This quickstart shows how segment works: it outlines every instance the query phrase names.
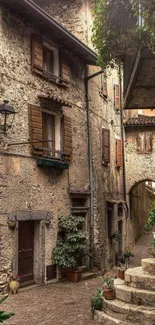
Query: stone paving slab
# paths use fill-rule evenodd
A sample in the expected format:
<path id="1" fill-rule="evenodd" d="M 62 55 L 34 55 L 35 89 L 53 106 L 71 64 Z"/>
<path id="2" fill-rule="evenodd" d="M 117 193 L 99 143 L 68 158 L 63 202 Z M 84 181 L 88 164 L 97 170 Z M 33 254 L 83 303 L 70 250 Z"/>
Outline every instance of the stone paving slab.
<path id="1" fill-rule="evenodd" d="M 5 321 L 5 325 L 75 325 L 73 324 L 82 325 L 94 325 L 99 323 L 91 319 L 90 302 L 91 298 L 93 294 L 95 294 L 97 289 L 101 289 L 103 285 L 103 277 L 97 277 L 97 278 L 86 281 L 81 282 L 76 284 L 64 282 L 65 283 L 52 284 L 31 289 L 25 291 L 21 291 L 16 295 L 10 295 L 7 301 L 1 305 L 1 309 L 7 311 L 14 312 L 16 315 L 6 322 Z"/>

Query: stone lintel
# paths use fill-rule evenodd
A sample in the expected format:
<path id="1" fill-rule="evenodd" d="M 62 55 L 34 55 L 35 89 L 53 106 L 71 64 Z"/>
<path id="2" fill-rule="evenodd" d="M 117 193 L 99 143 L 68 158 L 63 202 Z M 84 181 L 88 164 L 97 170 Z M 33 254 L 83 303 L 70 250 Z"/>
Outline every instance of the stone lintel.
<path id="1" fill-rule="evenodd" d="M 51 211 L 43 210 L 27 210 L 25 211 L 14 211 L 9 213 L 8 216 L 8 221 L 19 221 L 36 220 L 51 220 L 53 215 Z"/>

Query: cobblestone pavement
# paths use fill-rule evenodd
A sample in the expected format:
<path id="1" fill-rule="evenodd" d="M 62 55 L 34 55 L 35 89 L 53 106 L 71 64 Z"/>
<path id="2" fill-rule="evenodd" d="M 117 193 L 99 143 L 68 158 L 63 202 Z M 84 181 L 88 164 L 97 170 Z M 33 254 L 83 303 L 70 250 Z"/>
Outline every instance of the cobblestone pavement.
<path id="1" fill-rule="evenodd" d="M 7 325 L 66 325 L 97 325 L 96 321 L 92 320 L 91 316 L 90 307 L 90 299 L 97 289 L 102 288 L 103 282 L 103 277 L 97 277 L 97 278 L 75 284 L 73 283 L 66 283 L 68 282 L 47 285 L 23 291 L 19 291 L 18 295 L 10 295 L 5 303 L 3 303 L 3 310 L 12 312 L 16 315 L 6 322 L 4 323 Z"/>

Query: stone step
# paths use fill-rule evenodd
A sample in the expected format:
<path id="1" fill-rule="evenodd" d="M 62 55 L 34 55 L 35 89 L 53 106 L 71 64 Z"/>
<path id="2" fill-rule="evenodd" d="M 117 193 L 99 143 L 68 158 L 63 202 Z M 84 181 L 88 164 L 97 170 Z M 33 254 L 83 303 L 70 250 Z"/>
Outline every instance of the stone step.
<path id="1" fill-rule="evenodd" d="M 128 269 L 127 269 L 125 273 L 125 281 L 126 285 L 136 288 L 144 289 L 154 291 L 155 289 L 155 276 L 143 270 L 142 267 L 136 267 Z"/>
<path id="2" fill-rule="evenodd" d="M 122 321 L 110 316 L 110 315 L 107 314 L 103 311 L 101 311 L 95 310 L 94 315 L 94 319 L 99 321 L 99 323 L 108 325 L 126 325 L 127 323 Z M 128 325 L 130 325 L 129 322 Z"/>
<path id="3" fill-rule="evenodd" d="M 106 300 L 103 298 L 103 311 L 112 317 L 115 318 L 124 322 L 138 324 L 138 325 L 142 324 L 149 325 L 155 325 L 155 308 L 151 307 L 143 306 L 138 306 L 131 304 L 123 302 L 117 299 L 113 300 Z"/>
<path id="4" fill-rule="evenodd" d="M 120 279 L 115 279 L 114 282 L 115 288 L 116 298 L 120 300 L 138 305 L 150 306 L 155 307 L 155 292 L 148 290 L 141 289 L 130 287 L 125 285 L 125 281 Z"/>
<path id="5" fill-rule="evenodd" d="M 155 258 L 148 258 L 146 259 L 142 259 L 142 269 L 147 272 L 153 274 L 155 274 Z"/>
<path id="6" fill-rule="evenodd" d="M 99 274 L 92 271 L 87 271 L 86 273 L 86 271 L 81 274 L 81 279 L 82 281 L 91 279 L 96 277 L 100 275 Z"/>

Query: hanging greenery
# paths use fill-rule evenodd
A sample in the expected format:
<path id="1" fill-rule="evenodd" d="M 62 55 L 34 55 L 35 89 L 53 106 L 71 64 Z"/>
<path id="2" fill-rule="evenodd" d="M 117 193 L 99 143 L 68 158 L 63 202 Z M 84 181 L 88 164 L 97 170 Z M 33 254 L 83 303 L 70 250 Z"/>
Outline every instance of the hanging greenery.
<path id="1" fill-rule="evenodd" d="M 155 0 L 108 0 L 97 0 L 95 5 L 94 12 L 94 17 L 93 32 L 92 41 L 94 46 L 98 52 L 99 57 L 98 61 L 99 65 L 105 68 L 109 67 L 112 68 L 123 62 L 125 55 L 131 55 L 136 53 L 140 45 L 149 47 L 155 53 Z"/>

